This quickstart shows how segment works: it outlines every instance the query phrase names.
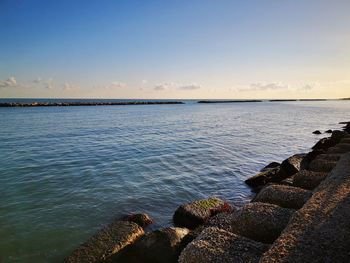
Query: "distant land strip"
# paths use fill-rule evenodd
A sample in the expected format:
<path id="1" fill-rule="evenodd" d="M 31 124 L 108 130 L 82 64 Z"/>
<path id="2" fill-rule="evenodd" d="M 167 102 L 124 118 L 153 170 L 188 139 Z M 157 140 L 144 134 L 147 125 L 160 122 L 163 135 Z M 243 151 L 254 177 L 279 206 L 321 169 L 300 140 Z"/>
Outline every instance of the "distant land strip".
<path id="1" fill-rule="evenodd" d="M 199 103 L 240 103 L 255 102 L 264 102 L 261 100 L 230 100 L 232 101 L 219 100 L 213 101 L 203 100 L 201 101 L 196 102 Z"/>
<path id="2" fill-rule="evenodd" d="M 177 101 L 134 101 L 130 102 L 46 102 L 18 103 L 19 102 L 11 103 L 0 103 L 0 107 L 41 107 L 60 106 L 104 106 L 125 105 L 152 105 L 173 104 L 184 104 L 183 102 Z"/>

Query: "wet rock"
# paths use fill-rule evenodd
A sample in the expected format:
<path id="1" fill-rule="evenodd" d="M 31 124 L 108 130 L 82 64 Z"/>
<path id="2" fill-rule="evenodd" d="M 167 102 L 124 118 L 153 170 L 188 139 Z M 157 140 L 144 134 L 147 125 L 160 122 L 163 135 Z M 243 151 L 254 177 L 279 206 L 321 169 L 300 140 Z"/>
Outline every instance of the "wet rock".
<path id="1" fill-rule="evenodd" d="M 276 162 L 272 162 L 260 170 L 260 172 L 264 172 L 269 170 L 273 168 L 276 168 L 280 166 L 280 163 Z"/>
<path id="2" fill-rule="evenodd" d="M 288 178 L 288 174 L 283 170 L 279 167 L 275 167 L 277 168 L 272 168 L 267 170 L 263 172 L 261 172 L 254 176 L 249 178 L 245 181 L 246 184 L 254 188 L 258 188 L 257 187 L 266 185 L 267 183 L 274 182 L 279 182 L 287 178 Z"/>
<path id="3" fill-rule="evenodd" d="M 259 193 L 251 202 L 258 202 L 274 204 L 282 207 L 287 208 L 300 209 L 312 195 L 311 191 L 306 190 L 299 188 L 291 186 L 281 185 L 271 185 L 263 188 Z"/>
<path id="4" fill-rule="evenodd" d="M 258 262 L 263 253 L 268 250 L 269 246 L 265 244 L 258 242 L 249 239 L 226 231 L 215 227 L 208 227 L 200 235 L 183 250 L 179 259 L 179 263 L 223 263 L 227 262 L 238 263 L 249 263 Z"/>
<path id="5" fill-rule="evenodd" d="M 328 149 L 327 153 L 332 154 L 341 154 L 346 153 L 350 151 L 350 143 L 340 143 L 335 146 Z"/>
<path id="6" fill-rule="evenodd" d="M 146 234 L 129 247 L 125 252 L 114 258 L 111 262 L 126 263 L 137 263 L 141 262 L 146 263 L 168 263 L 177 262 L 181 251 L 189 242 L 183 242 L 185 237 L 189 234 L 189 230 L 185 228 L 170 227 L 158 230 Z"/>
<path id="7" fill-rule="evenodd" d="M 133 214 L 125 216 L 120 220 L 125 221 L 133 222 L 137 224 L 143 228 L 144 228 L 153 223 L 153 221 L 147 214 L 143 213 L 136 213 L 138 214 Z"/>
<path id="8" fill-rule="evenodd" d="M 315 134 L 317 134 L 318 135 L 322 133 L 318 130 L 316 130 L 312 133 Z"/>
<path id="9" fill-rule="evenodd" d="M 326 130 L 325 133 L 331 134 L 333 132 L 330 128 L 329 130 Z"/>
<path id="10" fill-rule="evenodd" d="M 345 137 L 341 139 L 340 143 L 350 143 L 350 137 Z"/>
<path id="11" fill-rule="evenodd" d="M 293 185 L 296 187 L 300 187 L 304 189 L 312 190 L 315 188 L 327 177 L 328 173 L 320 172 L 316 172 L 304 170 L 301 171 L 294 175 L 293 181 Z"/>
<path id="12" fill-rule="evenodd" d="M 339 143 L 342 138 L 343 140 L 343 138 L 348 136 L 348 133 L 343 131 L 338 130 L 334 130 L 332 133 L 332 134 L 331 138 Z"/>
<path id="13" fill-rule="evenodd" d="M 331 137 L 325 138 L 323 138 L 316 143 L 312 148 L 313 150 L 317 150 L 321 149 L 326 150 L 331 147 L 333 147 L 338 143 L 345 137 L 347 136 L 347 133 L 343 131 L 335 130 L 332 133 Z"/>
<path id="14" fill-rule="evenodd" d="M 259 242 L 267 243 L 271 243 L 280 235 L 281 231 L 285 228 L 289 221 L 295 210 L 291 209 L 283 208 L 276 205 L 257 202 L 247 204 L 240 209 L 232 213 L 231 218 L 231 226 L 230 231 L 237 234 L 241 235 Z"/>
<path id="15" fill-rule="evenodd" d="M 307 170 L 309 168 L 309 164 L 318 156 L 322 154 L 326 153 L 326 151 L 322 149 L 318 149 L 320 150 L 314 150 L 306 154 L 306 155 L 303 159 L 300 165 L 300 170 Z"/>
<path id="16" fill-rule="evenodd" d="M 337 161 L 341 158 L 342 154 L 324 153 L 326 154 L 321 154 L 317 156 L 317 159 L 321 159 L 331 161 Z"/>
<path id="17" fill-rule="evenodd" d="M 326 150 L 330 147 L 334 146 L 336 143 L 331 140 L 331 138 L 323 138 L 319 140 L 312 148 L 314 150 Z"/>
<path id="18" fill-rule="evenodd" d="M 337 163 L 337 161 L 332 161 L 325 159 L 317 158 L 311 162 L 309 166 L 309 170 L 311 171 L 318 172 L 323 172 L 327 173 L 331 171 L 336 165 Z"/>
<path id="19" fill-rule="evenodd" d="M 207 221 L 210 217 L 216 214 L 223 212 L 228 212 L 233 209 L 231 205 L 224 201 L 218 198 L 212 197 L 207 199 L 195 201 L 181 206 L 176 210 L 173 216 L 173 220 L 175 225 L 181 227 L 186 227 L 190 229 L 193 229 Z"/>
<path id="20" fill-rule="evenodd" d="M 281 169 L 289 176 L 290 176 L 300 171 L 300 167 L 302 162 L 306 155 L 307 154 L 297 154 L 288 158 L 281 163 Z"/>
<path id="21" fill-rule="evenodd" d="M 102 261 L 113 255 L 118 253 L 124 248 L 135 241 L 144 234 L 144 230 L 139 226 L 132 222 L 120 221 L 116 221 L 102 229 L 89 239 L 83 244 L 72 252 L 64 261 L 66 263 L 79 263 L 83 262 L 89 263 Z"/>

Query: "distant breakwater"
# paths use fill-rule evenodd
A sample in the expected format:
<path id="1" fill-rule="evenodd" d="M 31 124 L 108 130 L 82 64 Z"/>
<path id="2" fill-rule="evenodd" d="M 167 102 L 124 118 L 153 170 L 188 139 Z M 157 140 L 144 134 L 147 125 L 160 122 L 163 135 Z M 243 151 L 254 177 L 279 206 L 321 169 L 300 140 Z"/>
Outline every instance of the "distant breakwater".
<path id="1" fill-rule="evenodd" d="M 261 100 L 233 100 L 229 101 L 223 100 L 224 101 L 219 100 L 213 101 L 215 100 L 204 100 L 196 102 L 199 103 L 240 103 L 257 102 L 264 102 Z"/>
<path id="2" fill-rule="evenodd" d="M 175 101 L 133 101 L 129 102 L 48 102 L 40 103 L 42 102 L 22 103 L 0 103 L 0 107 L 44 107 L 63 106 L 111 106 L 122 105 L 120 106 L 127 105 L 153 105 L 174 104 L 184 104 L 183 102 Z"/>

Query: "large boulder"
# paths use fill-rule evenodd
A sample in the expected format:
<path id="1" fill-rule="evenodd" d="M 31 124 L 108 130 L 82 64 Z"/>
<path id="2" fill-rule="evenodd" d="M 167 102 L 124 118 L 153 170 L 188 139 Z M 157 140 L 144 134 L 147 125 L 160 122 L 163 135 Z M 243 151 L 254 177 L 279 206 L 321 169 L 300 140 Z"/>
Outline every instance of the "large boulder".
<path id="1" fill-rule="evenodd" d="M 347 132 L 336 130 L 334 132 L 333 130 L 331 137 L 323 138 L 316 143 L 312 148 L 314 150 L 316 150 L 321 149 L 326 150 L 329 148 L 334 146 L 342 140 L 340 139 L 342 139 L 348 135 Z"/>
<path id="2" fill-rule="evenodd" d="M 79 263 L 83 262 L 90 263 L 103 261 L 109 257 L 118 253 L 124 248 L 134 242 L 144 234 L 144 230 L 139 226 L 133 222 L 121 221 L 118 220 L 107 226 L 99 231 L 93 236 L 89 239 L 83 244 L 72 252 L 71 255 L 64 259 L 64 263 Z"/>
<path id="3" fill-rule="evenodd" d="M 276 162 L 272 162 L 270 163 L 260 170 L 260 172 L 268 171 L 269 170 L 273 168 L 276 168 L 280 166 L 280 163 Z"/>
<path id="4" fill-rule="evenodd" d="M 289 176 L 290 176 L 300 171 L 301 164 L 306 155 L 307 154 L 297 154 L 288 158 L 281 163 L 281 169 Z"/>
<path id="5" fill-rule="evenodd" d="M 207 199 L 195 201 L 191 203 L 185 204 L 178 207 L 173 216 L 173 220 L 175 225 L 181 227 L 185 227 L 191 229 L 193 229 L 207 221 L 210 217 L 216 214 L 223 212 L 228 212 L 233 209 L 231 205 L 224 201 L 216 197 L 212 197 Z"/>
<path id="6" fill-rule="evenodd" d="M 280 235 L 281 231 L 285 228 L 289 221 L 295 210 L 291 209 L 283 208 L 276 205 L 264 203 L 254 202 L 245 205 L 240 209 L 236 211 L 230 215 L 231 224 L 231 228 L 227 230 L 232 232 L 260 242 L 267 243 L 271 243 Z"/>
<path id="7" fill-rule="evenodd" d="M 137 224 L 143 228 L 144 228 L 148 226 L 153 223 L 153 220 L 147 214 L 143 213 L 138 213 L 136 214 L 132 214 L 124 216 L 121 220 L 126 221 L 133 222 Z"/>
<path id="8" fill-rule="evenodd" d="M 318 130 L 316 130 L 312 133 L 318 135 L 322 133 Z"/>
<path id="9" fill-rule="evenodd" d="M 256 175 L 245 180 L 245 183 L 251 187 L 255 188 L 263 186 L 271 182 L 279 182 L 287 178 L 288 178 L 288 174 L 278 166 L 278 167 L 267 169 L 264 171 L 257 174 Z"/>
<path id="10" fill-rule="evenodd" d="M 327 173 L 329 172 L 336 166 L 337 162 L 338 161 L 334 161 L 320 158 L 317 158 L 311 162 L 309 166 L 309 170 L 311 171 L 318 172 L 323 172 Z"/>
<path id="11" fill-rule="evenodd" d="M 294 175 L 293 180 L 293 186 L 298 187 L 309 190 L 313 190 L 315 188 L 327 177 L 328 173 L 322 172 L 316 172 L 305 170 L 303 170 Z"/>
<path id="12" fill-rule="evenodd" d="M 314 150 L 306 154 L 302 161 L 301 160 L 300 166 L 300 170 L 307 170 L 309 168 L 309 164 L 317 157 L 322 154 L 325 154 L 326 152 L 326 150 L 318 149 L 319 150 Z"/>
<path id="13" fill-rule="evenodd" d="M 179 259 L 179 263 L 237 263 L 257 263 L 264 252 L 268 250 L 269 246 L 265 244 L 258 242 L 249 239 L 226 231 L 215 227 L 208 227 L 201 234 L 184 249 L 181 254 Z"/>
<path id="14" fill-rule="evenodd" d="M 115 257 L 109 262 L 128 263 L 137 263 L 141 262 L 146 263 L 176 263 L 180 254 L 182 250 L 189 242 L 184 242 L 185 238 L 189 233 L 189 230 L 185 228 L 169 227 L 163 229 L 157 230 L 146 234 L 129 247 L 122 253 L 116 257 Z"/>
<path id="15" fill-rule="evenodd" d="M 313 195 L 309 200 L 292 218 L 287 227 L 278 239 L 274 242 L 272 246 L 263 256 L 260 261 L 261 263 L 282 262 L 301 262 L 305 263 L 322 262 L 349 262 L 350 234 L 349 217 L 350 219 L 350 153 L 346 153 L 339 161 L 336 167 L 327 177 L 315 190 Z"/>
<path id="16" fill-rule="evenodd" d="M 346 153 L 350 151 L 350 143 L 340 143 L 335 146 L 328 149 L 327 153 L 332 154 L 342 154 Z"/>
<path id="17" fill-rule="evenodd" d="M 299 188 L 291 186 L 281 185 L 271 185 L 263 188 L 251 202 L 258 202 L 274 204 L 283 207 L 287 208 L 300 209 L 312 195 L 311 191 L 306 190 Z"/>

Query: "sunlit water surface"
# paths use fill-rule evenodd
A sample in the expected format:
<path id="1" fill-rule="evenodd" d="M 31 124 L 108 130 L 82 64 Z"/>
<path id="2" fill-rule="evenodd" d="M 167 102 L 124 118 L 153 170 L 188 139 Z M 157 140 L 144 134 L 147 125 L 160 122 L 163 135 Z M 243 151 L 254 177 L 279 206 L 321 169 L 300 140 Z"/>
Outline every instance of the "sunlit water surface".
<path id="1" fill-rule="evenodd" d="M 130 212 L 146 212 L 155 219 L 155 227 L 171 225 L 173 212 L 180 204 L 214 195 L 221 197 L 240 206 L 253 195 L 243 181 L 271 161 L 280 161 L 292 154 L 307 151 L 321 137 L 311 134 L 316 129 L 340 128 L 338 122 L 350 119 L 350 101 L 329 101 L 324 102 L 304 102 L 220 104 L 198 104 L 191 102 L 181 105 L 109 106 L 83 107 L 0 108 L 0 262 L 60 262 L 74 248 L 90 236 L 103 225 L 117 217 Z"/>

